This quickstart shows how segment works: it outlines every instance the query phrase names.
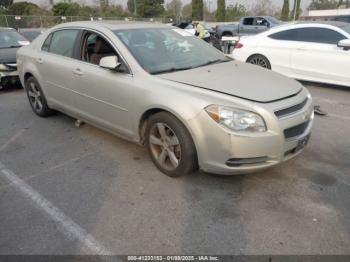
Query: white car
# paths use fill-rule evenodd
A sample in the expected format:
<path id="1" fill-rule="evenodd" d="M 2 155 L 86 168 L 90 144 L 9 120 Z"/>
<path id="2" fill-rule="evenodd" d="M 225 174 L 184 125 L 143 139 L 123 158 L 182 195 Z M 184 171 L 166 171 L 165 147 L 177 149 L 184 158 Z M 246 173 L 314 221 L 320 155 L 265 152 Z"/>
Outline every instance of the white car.
<path id="1" fill-rule="evenodd" d="M 350 64 L 350 24 L 341 22 L 328 22 L 326 23 L 319 22 L 315 23 L 308 23 L 292 24 L 280 26 L 263 33 L 253 36 L 242 37 L 236 45 L 232 55 L 234 59 L 258 65 L 297 79 L 302 80 L 340 85 L 350 86 L 350 76 L 349 72 Z"/>

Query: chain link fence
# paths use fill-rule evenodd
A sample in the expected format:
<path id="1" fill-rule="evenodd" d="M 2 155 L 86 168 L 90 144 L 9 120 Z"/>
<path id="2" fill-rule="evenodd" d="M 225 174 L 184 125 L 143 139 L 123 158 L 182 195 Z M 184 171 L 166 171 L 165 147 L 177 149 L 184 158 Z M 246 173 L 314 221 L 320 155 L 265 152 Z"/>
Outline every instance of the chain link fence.
<path id="1" fill-rule="evenodd" d="M 26 16 L 4 15 L 0 15 L 0 27 L 23 28 L 49 28 L 58 24 L 67 22 L 80 21 L 95 21 L 106 20 L 129 21 L 136 21 L 153 22 L 166 23 L 170 23 L 173 21 L 168 18 L 144 18 L 122 17 L 94 17 L 72 16 Z"/>

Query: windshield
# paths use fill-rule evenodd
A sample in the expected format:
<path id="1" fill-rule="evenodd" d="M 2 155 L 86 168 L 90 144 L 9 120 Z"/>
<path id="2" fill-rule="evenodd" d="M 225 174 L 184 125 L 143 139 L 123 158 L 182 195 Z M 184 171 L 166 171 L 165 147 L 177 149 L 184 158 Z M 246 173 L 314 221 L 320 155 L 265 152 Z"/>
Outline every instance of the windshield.
<path id="1" fill-rule="evenodd" d="M 281 21 L 273 17 L 269 17 L 269 20 L 274 24 L 281 24 Z"/>
<path id="2" fill-rule="evenodd" d="M 114 32 L 126 46 L 141 66 L 148 72 L 152 74 L 156 74 L 189 69 L 216 63 L 232 61 L 222 53 L 204 41 L 193 36 L 189 33 L 180 29 L 159 29 L 153 28 L 151 29 L 140 29 L 118 30 L 114 31 Z"/>
<path id="3" fill-rule="evenodd" d="M 27 41 L 25 38 L 15 31 L 0 31 L 0 48 L 9 48 L 20 47 L 24 44 L 28 42 Z"/>

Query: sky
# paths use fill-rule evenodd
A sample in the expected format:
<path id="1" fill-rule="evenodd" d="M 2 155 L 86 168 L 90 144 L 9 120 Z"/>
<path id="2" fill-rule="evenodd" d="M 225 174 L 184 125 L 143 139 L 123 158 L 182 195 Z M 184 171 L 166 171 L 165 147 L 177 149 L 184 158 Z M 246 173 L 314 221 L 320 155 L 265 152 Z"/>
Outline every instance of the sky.
<path id="1" fill-rule="evenodd" d="M 234 4 L 237 3 L 245 5 L 248 8 L 255 3 L 261 0 L 226 0 L 226 5 Z M 43 5 L 47 4 L 50 1 L 46 0 L 25 0 L 27 1 Z M 127 1 L 128 0 L 109 0 L 111 4 L 121 4 L 125 6 Z M 310 4 L 311 0 L 301 0 L 301 8 L 305 10 L 308 5 Z M 96 2 L 96 0 L 72 0 L 83 4 L 91 4 Z M 271 0 L 276 7 L 282 7 L 283 1 L 284 0 Z M 216 8 L 216 2 L 217 0 L 202 0 L 207 3 L 209 1 L 211 2 L 210 7 L 214 9 Z M 186 4 L 190 2 L 192 0 L 182 0 L 184 4 Z M 292 6 L 293 0 L 290 0 L 290 4 L 292 8 Z M 15 0 L 15 2 L 19 2 L 23 0 Z M 165 2 L 169 2 L 171 0 L 165 0 Z M 60 0 L 55 0 L 55 2 L 57 1 L 58 2 Z"/>

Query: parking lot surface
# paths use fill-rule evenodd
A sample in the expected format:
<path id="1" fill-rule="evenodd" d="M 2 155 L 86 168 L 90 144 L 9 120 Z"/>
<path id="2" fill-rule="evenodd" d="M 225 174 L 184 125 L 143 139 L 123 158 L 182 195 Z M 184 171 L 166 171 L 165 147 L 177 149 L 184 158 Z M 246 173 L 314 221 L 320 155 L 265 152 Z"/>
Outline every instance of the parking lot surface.
<path id="1" fill-rule="evenodd" d="M 330 86 L 318 86 L 307 84 L 316 104 L 329 113 L 326 117 L 317 116 L 309 146 L 299 157 L 278 167 L 257 174 L 237 176 L 221 176 L 197 173 L 190 176 L 173 179 L 161 174 L 152 163 L 145 149 L 88 125 L 75 128 L 73 119 L 60 113 L 46 119 L 35 116 L 31 110 L 23 90 L 0 92 L 0 254 L 90 254 L 101 253 L 124 254 L 350 254 L 350 90 L 344 90 Z"/>

